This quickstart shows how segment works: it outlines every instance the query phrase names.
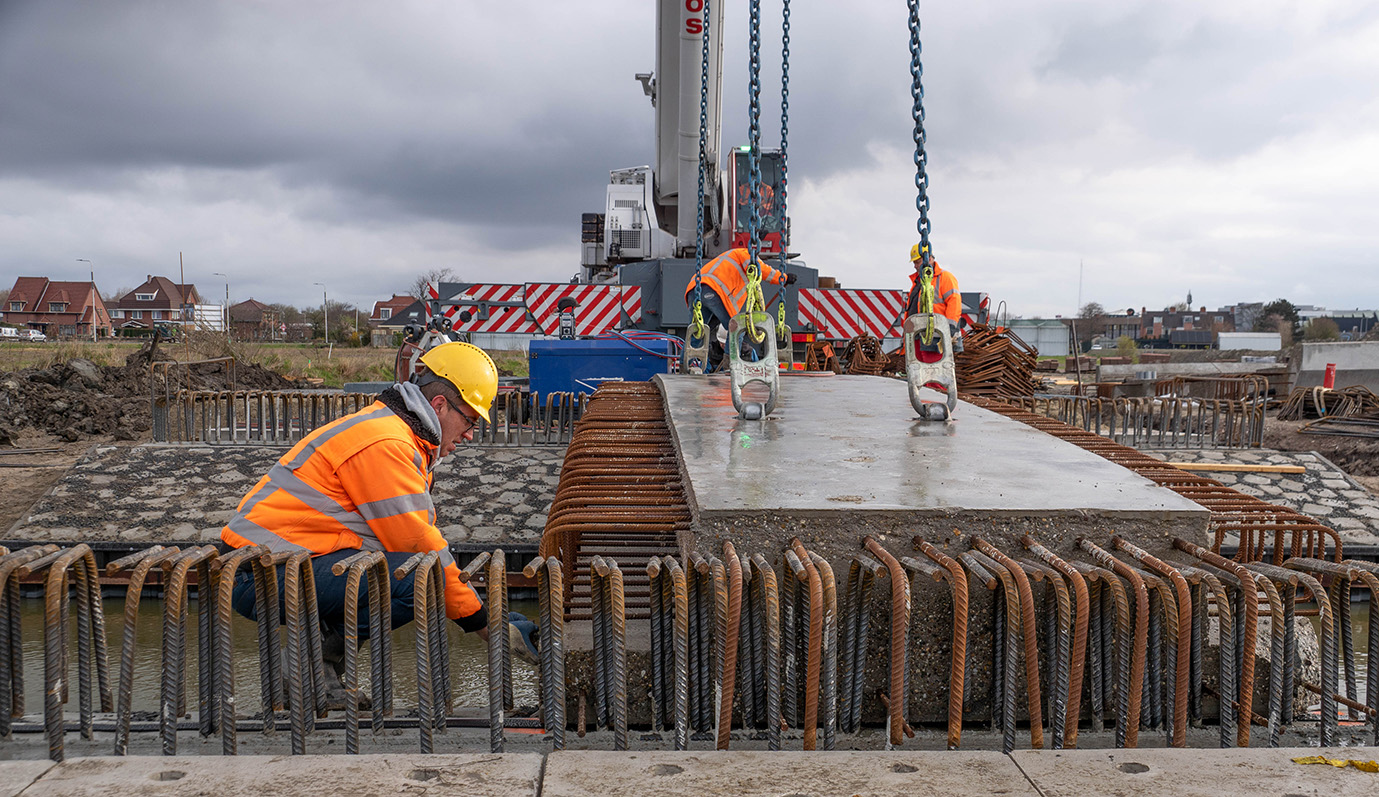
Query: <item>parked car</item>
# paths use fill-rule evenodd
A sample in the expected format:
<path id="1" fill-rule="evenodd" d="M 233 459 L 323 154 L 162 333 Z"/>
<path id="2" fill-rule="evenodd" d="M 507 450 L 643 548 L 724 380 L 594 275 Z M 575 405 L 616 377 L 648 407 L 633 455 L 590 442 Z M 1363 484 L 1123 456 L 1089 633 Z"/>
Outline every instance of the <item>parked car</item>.
<path id="1" fill-rule="evenodd" d="M 30 342 L 43 342 L 47 340 L 46 334 L 40 330 L 34 329 L 28 329 L 24 330 L 20 330 L 20 340 L 26 340 Z"/>

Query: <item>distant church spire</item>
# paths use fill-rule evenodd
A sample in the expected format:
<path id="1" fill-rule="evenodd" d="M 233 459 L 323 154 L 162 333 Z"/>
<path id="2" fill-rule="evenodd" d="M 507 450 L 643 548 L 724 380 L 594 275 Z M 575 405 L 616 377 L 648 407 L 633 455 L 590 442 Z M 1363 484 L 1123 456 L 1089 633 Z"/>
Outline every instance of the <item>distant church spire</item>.
<path id="1" fill-rule="evenodd" d="M 1192 305 L 1193 301 L 1192 295 L 1190 290 L 1189 290 L 1186 298 L 1186 302 L 1189 308 L 1189 310 Z"/>

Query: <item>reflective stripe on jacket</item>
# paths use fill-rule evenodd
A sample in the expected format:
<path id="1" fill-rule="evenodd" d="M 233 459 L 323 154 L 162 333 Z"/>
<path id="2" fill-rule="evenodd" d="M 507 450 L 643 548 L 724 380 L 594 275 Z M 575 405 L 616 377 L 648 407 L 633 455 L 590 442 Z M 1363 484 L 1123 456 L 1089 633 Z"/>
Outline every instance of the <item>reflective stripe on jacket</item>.
<path id="1" fill-rule="evenodd" d="M 417 435 L 401 417 L 379 400 L 371 406 L 318 429 L 283 456 L 241 501 L 235 515 L 221 531 L 221 540 L 236 548 L 258 543 L 275 552 L 309 551 L 317 555 L 347 549 L 411 552 L 438 551 L 444 568 L 447 615 L 452 619 L 470 616 L 483 607 L 473 588 L 459 581 L 459 570 L 435 522 L 436 515 L 430 492 L 433 462 L 439 449 Z"/>
<path id="2" fill-rule="evenodd" d="M 941 269 L 935 261 L 933 266 L 934 276 L 934 313 L 945 316 L 953 322 L 958 322 L 962 311 L 962 301 L 957 281 L 951 272 Z M 912 314 L 917 311 L 919 301 L 917 288 L 918 272 L 912 272 L 910 276 L 912 286 L 910 292 L 908 305 Z"/>
<path id="3" fill-rule="evenodd" d="M 745 268 L 750 259 L 748 248 L 736 248 L 725 252 L 704 265 L 699 272 L 703 287 L 720 296 L 731 317 L 740 314 L 747 298 L 747 280 Z M 758 259 L 762 282 L 780 285 L 785 284 L 787 274 L 763 263 Z M 692 276 L 685 293 L 687 303 L 691 302 L 695 283 Z"/>

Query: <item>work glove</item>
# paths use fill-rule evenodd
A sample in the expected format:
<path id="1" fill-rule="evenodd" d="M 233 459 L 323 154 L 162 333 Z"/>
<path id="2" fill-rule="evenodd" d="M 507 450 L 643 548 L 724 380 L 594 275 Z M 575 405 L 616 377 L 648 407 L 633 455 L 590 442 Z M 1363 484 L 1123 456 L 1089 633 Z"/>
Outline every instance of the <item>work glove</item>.
<path id="1" fill-rule="evenodd" d="M 797 275 L 792 273 L 787 273 L 785 279 L 785 285 L 794 284 L 797 280 Z"/>
<path id="2" fill-rule="evenodd" d="M 534 664 L 539 663 L 539 649 L 540 637 L 539 628 L 536 623 L 532 621 L 520 612 L 513 611 L 508 614 L 508 642 L 513 654 Z"/>

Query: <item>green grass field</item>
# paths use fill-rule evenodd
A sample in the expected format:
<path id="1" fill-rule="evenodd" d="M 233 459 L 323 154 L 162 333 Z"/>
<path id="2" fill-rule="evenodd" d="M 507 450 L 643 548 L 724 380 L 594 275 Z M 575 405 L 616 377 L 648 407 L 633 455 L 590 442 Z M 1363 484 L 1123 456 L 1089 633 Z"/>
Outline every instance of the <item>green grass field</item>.
<path id="1" fill-rule="evenodd" d="M 238 362 L 256 364 L 292 379 L 312 378 L 321 380 L 325 387 L 340 387 L 346 382 L 392 380 L 396 353 L 394 349 L 336 347 L 328 349 L 320 344 L 227 342 L 222 336 L 206 333 L 188 335 L 186 340 L 160 346 L 160 359 L 172 359 L 185 362 L 233 355 Z M 120 366 L 143 345 L 142 341 L 118 339 L 97 341 L 63 341 L 39 343 L 0 342 L 0 373 L 30 368 L 46 368 L 73 359 L 84 358 L 105 366 Z M 490 351 L 501 372 L 527 376 L 528 362 L 523 351 Z"/>

